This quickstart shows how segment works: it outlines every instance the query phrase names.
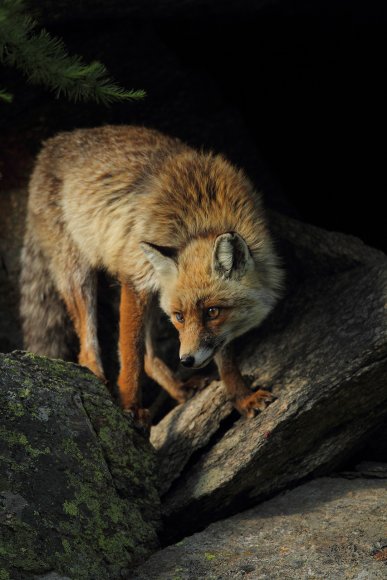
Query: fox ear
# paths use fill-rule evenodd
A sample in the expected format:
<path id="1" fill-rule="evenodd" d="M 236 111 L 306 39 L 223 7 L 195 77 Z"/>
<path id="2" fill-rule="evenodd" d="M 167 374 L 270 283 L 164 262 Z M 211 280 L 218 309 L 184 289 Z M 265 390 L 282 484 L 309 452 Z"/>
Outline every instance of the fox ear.
<path id="1" fill-rule="evenodd" d="M 177 276 L 177 268 L 176 263 L 173 258 L 174 253 L 173 249 L 155 245 L 145 242 L 141 242 L 140 245 L 148 260 L 152 265 L 160 278 L 169 278 Z"/>
<path id="2" fill-rule="evenodd" d="M 216 238 L 213 253 L 213 270 L 220 276 L 224 278 L 231 278 L 238 279 L 244 274 L 253 260 L 248 247 L 244 239 L 238 233 L 232 232 L 220 235 Z"/>

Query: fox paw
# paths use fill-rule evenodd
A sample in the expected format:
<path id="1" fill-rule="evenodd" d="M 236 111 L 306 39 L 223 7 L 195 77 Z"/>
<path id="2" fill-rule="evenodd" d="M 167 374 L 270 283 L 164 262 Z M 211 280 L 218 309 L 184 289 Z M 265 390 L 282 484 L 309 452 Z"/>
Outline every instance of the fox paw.
<path id="1" fill-rule="evenodd" d="M 137 407 L 131 407 L 126 409 L 125 408 L 123 412 L 126 417 L 131 419 L 134 423 L 135 427 L 149 435 L 150 430 L 151 426 L 151 417 L 149 409 L 142 408 L 135 406 Z"/>
<path id="2" fill-rule="evenodd" d="M 188 379 L 185 383 L 183 383 L 176 395 L 175 399 L 180 403 L 183 403 L 190 399 L 198 392 L 204 389 L 208 385 L 210 381 L 209 377 L 206 377 L 202 375 L 194 375 Z"/>
<path id="3" fill-rule="evenodd" d="M 262 390 L 258 390 L 245 397 L 240 398 L 235 401 L 234 405 L 240 414 L 248 418 L 252 418 L 255 417 L 258 411 L 262 411 L 271 403 L 276 399 L 273 394 L 268 391 Z"/>

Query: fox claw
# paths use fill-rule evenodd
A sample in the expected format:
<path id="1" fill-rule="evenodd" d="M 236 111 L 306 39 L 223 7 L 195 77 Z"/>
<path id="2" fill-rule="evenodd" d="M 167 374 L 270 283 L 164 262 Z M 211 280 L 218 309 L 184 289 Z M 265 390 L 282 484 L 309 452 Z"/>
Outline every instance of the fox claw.
<path id="1" fill-rule="evenodd" d="M 262 390 L 257 390 L 250 395 L 236 400 L 235 405 L 236 409 L 244 416 L 248 418 L 252 418 L 257 415 L 258 411 L 262 411 L 271 403 L 275 400 L 275 396 L 268 391 Z"/>
<path id="2" fill-rule="evenodd" d="M 151 416 L 149 410 L 147 409 L 136 407 L 132 407 L 130 408 L 124 409 L 123 414 L 128 418 L 130 418 L 133 422 L 135 427 L 146 434 L 149 435 L 150 430 L 151 426 Z"/>

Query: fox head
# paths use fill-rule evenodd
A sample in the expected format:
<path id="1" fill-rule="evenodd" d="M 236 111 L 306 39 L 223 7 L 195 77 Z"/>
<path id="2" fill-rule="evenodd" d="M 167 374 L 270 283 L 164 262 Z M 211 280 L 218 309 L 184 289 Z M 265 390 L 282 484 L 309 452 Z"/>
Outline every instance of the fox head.
<path id="1" fill-rule="evenodd" d="M 143 242 L 141 246 L 147 258 L 153 267 L 159 283 L 161 307 L 167 314 L 178 331 L 180 340 L 180 361 L 185 367 L 200 368 L 209 363 L 216 353 L 229 342 L 261 323 L 275 303 L 277 295 L 275 290 L 265 285 L 262 270 L 254 259 L 244 239 L 238 233 L 228 232 L 217 236 L 204 236 L 195 239 L 172 258 L 170 249 Z"/>

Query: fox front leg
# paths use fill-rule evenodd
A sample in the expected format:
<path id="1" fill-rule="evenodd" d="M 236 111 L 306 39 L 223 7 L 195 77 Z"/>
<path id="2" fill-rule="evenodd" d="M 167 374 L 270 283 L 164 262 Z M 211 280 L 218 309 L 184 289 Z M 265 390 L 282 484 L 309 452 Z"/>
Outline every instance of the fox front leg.
<path id="1" fill-rule="evenodd" d="M 144 322 L 148 299 L 147 294 L 136 292 L 131 284 L 126 282 L 121 282 L 121 289 L 120 312 L 119 335 L 120 371 L 118 380 L 118 384 L 121 402 L 124 411 L 132 413 L 136 421 L 143 426 L 148 428 L 150 423 L 149 412 L 141 407 L 140 377 L 143 368 L 144 346 Z"/>
<path id="2" fill-rule="evenodd" d="M 253 392 L 245 385 L 243 378 L 235 361 L 232 345 L 227 345 L 216 355 L 215 360 L 219 370 L 220 376 L 230 396 L 234 406 L 241 415 L 251 418 L 255 416 L 257 412 L 265 409 L 275 398 L 270 392 L 261 389 Z"/>
<path id="3" fill-rule="evenodd" d="M 174 399 L 180 404 L 185 402 L 191 398 L 197 391 L 202 389 L 205 385 L 205 380 L 201 377 L 193 376 L 188 381 L 184 381 L 177 376 L 168 366 L 163 360 L 156 356 L 154 349 L 154 320 L 149 314 L 146 318 L 145 341 L 146 351 L 144 361 L 144 368 L 147 375 L 156 382 Z"/>

